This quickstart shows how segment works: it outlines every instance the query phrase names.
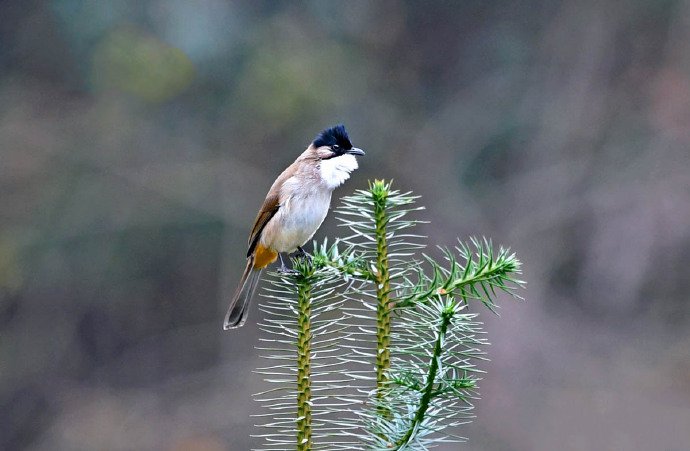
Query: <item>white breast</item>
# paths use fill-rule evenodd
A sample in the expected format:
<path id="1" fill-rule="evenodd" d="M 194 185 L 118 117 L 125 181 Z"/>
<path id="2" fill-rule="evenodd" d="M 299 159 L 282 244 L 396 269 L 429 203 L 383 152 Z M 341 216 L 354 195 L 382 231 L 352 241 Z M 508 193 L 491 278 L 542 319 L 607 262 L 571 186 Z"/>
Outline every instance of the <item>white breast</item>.
<path id="1" fill-rule="evenodd" d="M 354 155 L 350 154 L 344 154 L 337 157 L 321 160 L 319 169 L 322 180 L 328 188 L 333 189 L 339 186 L 350 177 L 351 172 L 358 168 L 358 164 Z"/>
<path id="2" fill-rule="evenodd" d="M 310 183 L 308 188 L 295 177 L 290 177 L 283 186 L 281 198 L 284 198 L 276 214 L 267 225 L 262 234 L 261 243 L 279 252 L 293 252 L 312 238 L 326 217 L 330 206 L 331 190 L 321 185 Z"/>

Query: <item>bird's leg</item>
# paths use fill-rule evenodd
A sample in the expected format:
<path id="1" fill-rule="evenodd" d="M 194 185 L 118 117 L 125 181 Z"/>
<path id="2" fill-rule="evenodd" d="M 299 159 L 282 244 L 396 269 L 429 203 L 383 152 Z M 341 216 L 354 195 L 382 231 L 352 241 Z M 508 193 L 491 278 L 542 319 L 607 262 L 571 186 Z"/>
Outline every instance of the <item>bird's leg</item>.
<path id="1" fill-rule="evenodd" d="M 290 271 L 290 270 L 286 265 L 283 258 L 282 253 L 279 252 L 278 255 L 280 260 L 281 266 L 278 270 L 278 272 L 286 273 Z"/>

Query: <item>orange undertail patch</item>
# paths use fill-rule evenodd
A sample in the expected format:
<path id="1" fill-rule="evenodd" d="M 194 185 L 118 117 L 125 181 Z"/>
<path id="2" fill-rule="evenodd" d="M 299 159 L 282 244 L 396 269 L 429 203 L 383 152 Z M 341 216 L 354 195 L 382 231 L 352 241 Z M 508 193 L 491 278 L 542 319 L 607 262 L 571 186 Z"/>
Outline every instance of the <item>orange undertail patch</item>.
<path id="1" fill-rule="evenodd" d="M 263 247 L 261 244 L 257 244 L 254 255 L 254 269 L 261 269 L 274 262 L 278 258 L 278 253 L 270 249 Z"/>

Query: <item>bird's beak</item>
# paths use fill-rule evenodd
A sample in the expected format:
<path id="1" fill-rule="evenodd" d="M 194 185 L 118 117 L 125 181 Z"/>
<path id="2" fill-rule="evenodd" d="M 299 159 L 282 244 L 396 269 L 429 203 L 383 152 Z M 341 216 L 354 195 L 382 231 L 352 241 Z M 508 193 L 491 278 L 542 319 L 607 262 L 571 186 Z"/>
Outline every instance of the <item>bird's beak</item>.
<path id="1" fill-rule="evenodd" d="M 361 156 L 365 155 L 365 152 L 361 149 L 353 147 L 353 148 L 350 149 L 346 151 L 346 153 L 354 155 L 358 155 Z"/>

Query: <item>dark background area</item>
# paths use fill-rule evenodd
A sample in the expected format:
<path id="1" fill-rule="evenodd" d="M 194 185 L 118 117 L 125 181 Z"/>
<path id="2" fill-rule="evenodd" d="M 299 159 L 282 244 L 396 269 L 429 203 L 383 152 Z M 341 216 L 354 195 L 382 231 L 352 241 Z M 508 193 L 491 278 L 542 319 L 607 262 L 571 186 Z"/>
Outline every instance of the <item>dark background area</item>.
<path id="1" fill-rule="evenodd" d="M 261 443 L 251 437 L 257 407 L 250 395 L 267 387 L 251 370 L 258 365 L 256 321 L 262 316 L 255 305 L 247 325 L 239 331 L 221 332 L 222 316 L 243 267 L 247 232 L 270 184 L 324 126 L 345 122 L 354 144 L 368 151 L 350 181 L 334 193 L 334 203 L 372 178 L 394 178 L 396 187 L 420 193 L 430 223 L 422 228 L 432 244 L 452 245 L 457 237 L 484 235 L 513 248 L 524 263 L 525 303 L 503 299 L 500 319 L 483 312 L 492 345 L 476 421 L 460 431 L 470 442 L 438 449 L 485 451 L 618 450 L 688 450 L 690 437 L 690 5 L 687 1 L 624 1 L 408 2 L 108 0 L 2 1 L 0 5 L 0 450 L 246 450 Z M 329 216 L 316 238 L 339 236 L 335 219 Z"/>

